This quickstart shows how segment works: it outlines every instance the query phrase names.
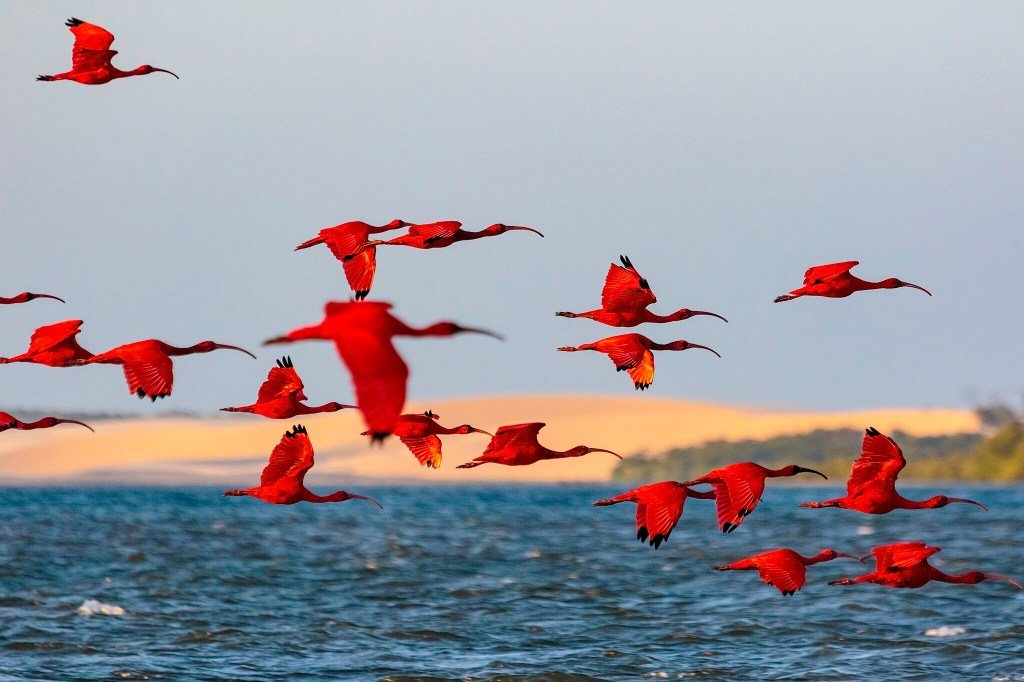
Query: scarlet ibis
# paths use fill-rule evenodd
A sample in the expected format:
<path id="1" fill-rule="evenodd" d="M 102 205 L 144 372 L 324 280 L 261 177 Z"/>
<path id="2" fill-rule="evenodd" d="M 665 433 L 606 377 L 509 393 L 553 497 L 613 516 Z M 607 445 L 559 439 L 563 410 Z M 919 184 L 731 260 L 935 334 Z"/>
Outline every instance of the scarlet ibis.
<path id="1" fill-rule="evenodd" d="M 738 527 L 745 517 L 752 513 L 761 499 L 766 478 L 787 477 L 794 476 L 800 473 L 813 473 L 827 479 L 825 475 L 818 471 L 792 464 L 777 470 L 773 470 L 751 462 L 731 464 L 714 470 L 694 480 L 685 482 L 681 485 L 690 486 L 705 484 L 711 484 L 715 490 L 718 521 L 722 533 L 730 533 Z"/>
<path id="2" fill-rule="evenodd" d="M 898 493 L 895 488 L 897 477 L 906 465 L 906 461 L 900 448 L 892 439 L 873 428 L 868 428 L 863 439 L 861 456 L 854 462 L 847 486 L 847 496 L 819 502 L 806 502 L 799 506 L 809 508 L 837 507 L 871 514 L 885 514 L 897 509 L 927 509 L 940 508 L 952 503 L 970 503 L 987 510 L 985 506 L 972 500 L 939 495 L 922 501 L 909 500 Z"/>
<path id="3" fill-rule="evenodd" d="M 657 343 L 645 336 L 637 333 L 631 333 L 609 337 L 592 343 L 575 346 L 558 347 L 557 351 L 570 352 L 592 350 L 608 355 L 618 371 L 627 371 L 634 384 L 636 390 L 645 390 L 653 383 L 655 367 L 653 351 L 660 350 L 681 351 L 694 348 L 707 350 L 720 357 L 717 351 L 705 346 L 688 342 L 684 340 L 678 340 L 663 344 Z"/>
<path id="4" fill-rule="evenodd" d="M 637 539 L 641 542 L 648 541 L 656 550 L 668 538 L 681 517 L 686 499 L 690 497 L 701 499 L 715 499 L 715 491 L 695 491 L 675 481 L 666 481 L 638 487 L 614 497 L 593 502 L 593 506 L 607 506 L 631 501 L 637 505 L 635 521 Z"/>
<path id="5" fill-rule="evenodd" d="M 539 431 L 546 425 L 542 423 L 526 423 L 500 427 L 489 443 L 483 454 L 471 461 L 458 466 L 457 468 L 472 468 L 488 463 L 516 466 L 530 465 L 542 460 L 578 457 L 595 452 L 608 453 L 622 460 L 620 455 L 609 450 L 580 445 L 565 451 L 555 451 L 540 445 L 538 441 Z"/>
<path id="6" fill-rule="evenodd" d="M 903 287 L 908 287 L 920 290 L 931 296 L 928 290 L 918 285 L 907 283 L 895 278 L 888 278 L 878 282 L 869 282 L 852 275 L 849 271 L 860 262 L 857 260 L 811 267 L 806 270 L 802 287 L 774 299 L 776 303 L 790 300 L 803 296 L 820 296 L 832 298 L 844 298 L 856 292 L 877 289 L 893 289 Z"/>
<path id="7" fill-rule="evenodd" d="M 60 424 L 74 424 L 82 426 L 94 432 L 94 428 L 80 421 L 68 419 L 64 419 L 52 417 L 45 417 L 33 422 L 24 422 L 5 412 L 0 411 L 0 432 L 11 429 L 22 430 L 31 430 L 45 428 L 50 428 Z"/>
<path id="8" fill-rule="evenodd" d="M 487 330 L 461 326 L 451 322 L 439 322 L 422 329 L 410 327 L 390 313 L 391 303 L 364 302 L 328 302 L 325 307 L 325 318 L 318 324 L 294 330 L 285 335 L 267 340 L 264 345 L 280 344 L 315 339 L 333 341 L 340 357 L 350 373 L 357 401 L 367 427 L 375 441 L 380 441 L 392 433 L 405 401 L 409 369 L 394 347 L 392 340 L 396 336 L 430 336 L 445 337 L 463 333 L 483 334 L 501 339 L 499 335 Z"/>
<path id="9" fill-rule="evenodd" d="M 401 415 L 396 422 L 394 433 L 424 467 L 439 469 L 442 461 L 442 443 L 438 436 L 443 435 L 481 433 L 492 437 L 490 433 L 467 424 L 451 428 L 440 426 L 437 422 L 440 416 L 430 411 L 420 414 L 411 414 Z M 361 435 L 372 435 L 368 430 Z"/>
<path id="10" fill-rule="evenodd" d="M 82 84 L 91 85 L 105 84 L 115 79 L 148 74 L 155 72 L 164 72 L 178 78 L 173 72 L 148 65 L 142 65 L 130 71 L 123 71 L 112 65 L 111 60 L 118 52 L 110 49 L 114 36 L 102 27 L 71 17 L 65 23 L 75 37 L 72 53 L 73 65 L 70 71 L 54 75 L 39 75 L 36 80 L 44 81 L 71 80 Z"/>
<path id="11" fill-rule="evenodd" d="M 950 575 L 938 570 L 928 563 L 928 558 L 939 552 L 940 548 L 927 546 L 922 542 L 905 542 L 877 547 L 867 556 L 874 556 L 876 565 L 875 571 L 853 578 L 847 578 L 831 581 L 829 585 L 848 585 L 864 583 L 872 583 L 893 588 L 919 588 L 931 581 L 962 584 L 975 584 L 987 580 L 996 580 L 1010 583 L 1020 589 L 1024 589 L 1022 585 L 1015 580 L 1004 576 L 976 571 L 972 571 L 959 575 Z"/>
<path id="12" fill-rule="evenodd" d="M 259 486 L 251 488 L 225 491 L 224 496 L 250 496 L 272 504 L 290 505 L 299 502 L 321 503 L 332 502 L 341 502 L 353 499 L 363 500 L 373 504 L 382 509 L 381 505 L 371 498 L 340 490 L 326 496 L 317 495 L 306 488 L 304 484 L 304 477 L 314 465 L 314 452 L 306 428 L 301 425 L 295 425 L 292 430 L 286 432 L 271 454 L 267 465 L 262 472 Z"/>
<path id="13" fill-rule="evenodd" d="M 75 365 L 94 356 L 78 344 L 76 337 L 81 330 L 83 320 L 68 320 L 39 327 L 31 336 L 28 349 L 24 353 L 8 358 L 0 358 L 0 364 L 23 362 L 33 363 L 56 367 L 66 367 Z"/>
<path id="14" fill-rule="evenodd" d="M 0 305 L 7 304 L 16 304 L 25 303 L 37 299 L 43 298 L 56 300 L 65 303 L 65 301 L 59 297 L 47 294 L 41 294 L 29 292 L 23 292 L 11 297 L 4 297 L 0 296 Z"/>
<path id="15" fill-rule="evenodd" d="M 365 299 L 371 289 L 376 269 L 375 247 L 368 245 L 369 235 L 407 227 L 412 224 L 396 218 L 383 226 L 374 226 L 361 221 L 353 221 L 322 229 L 317 236 L 295 247 L 296 252 L 322 243 L 326 245 L 336 259 L 342 262 L 348 283 L 357 300 Z"/>
<path id="16" fill-rule="evenodd" d="M 780 548 L 752 556 L 726 565 L 714 567 L 715 571 L 746 570 L 757 570 L 762 580 L 769 586 L 774 586 L 785 596 L 791 596 L 805 585 L 807 566 L 829 561 L 842 557 L 863 561 L 858 556 L 839 552 L 833 549 L 825 549 L 812 557 L 805 557 L 788 548 Z"/>
<path id="17" fill-rule="evenodd" d="M 727 319 L 715 313 L 684 308 L 667 315 L 659 315 L 647 309 L 657 300 L 647 280 L 640 275 L 627 256 L 620 256 L 621 266 L 611 263 L 606 277 L 601 298 L 601 308 L 580 313 L 564 312 L 556 312 L 556 316 L 571 318 L 587 318 L 613 327 L 632 327 L 644 323 L 664 323 L 683 320 L 702 315 L 716 317 L 728 323 Z"/>
<path id="18" fill-rule="evenodd" d="M 256 403 L 247 406 L 222 408 L 222 411 L 249 413 L 273 419 L 287 419 L 295 416 L 338 411 L 347 408 L 355 408 L 355 406 L 332 402 L 317 406 L 308 406 L 300 402 L 308 399 L 304 392 L 304 385 L 296 370 L 290 357 L 286 356 L 276 361 L 277 366 L 271 369 L 266 379 L 259 389 Z"/>
<path id="19" fill-rule="evenodd" d="M 212 341 L 204 341 L 188 347 L 175 347 L 155 339 L 149 339 L 122 345 L 87 359 L 76 361 L 72 364 L 112 364 L 121 365 L 130 393 L 136 395 L 140 398 L 150 397 L 151 401 L 171 395 L 173 380 L 173 368 L 172 357 L 211 352 L 220 349 L 229 349 L 244 353 L 256 360 L 255 355 L 240 347 L 216 343 Z"/>
<path id="20" fill-rule="evenodd" d="M 457 221 L 439 221 L 435 223 L 411 225 L 407 233 L 393 239 L 370 241 L 368 245 L 399 245 L 422 249 L 444 248 L 458 242 L 500 235 L 510 231 L 530 231 L 542 237 L 545 236 L 534 228 L 529 227 L 508 225 L 497 223 L 479 231 L 468 231 L 461 229 L 461 223 Z"/>

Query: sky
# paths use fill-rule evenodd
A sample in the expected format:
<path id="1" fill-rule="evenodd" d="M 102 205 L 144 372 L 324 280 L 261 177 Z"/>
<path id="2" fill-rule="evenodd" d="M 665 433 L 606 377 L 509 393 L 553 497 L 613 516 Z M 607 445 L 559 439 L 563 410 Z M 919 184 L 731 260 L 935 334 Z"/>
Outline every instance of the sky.
<path id="1" fill-rule="evenodd" d="M 1016 399 L 1024 389 L 1021 354 L 1024 221 L 1024 4 L 993 2 L 895 3 L 301 2 L 10 2 L 0 3 L 0 178 L 0 294 L 40 290 L 67 298 L 0 308 L 0 356 L 22 352 L 34 327 L 70 318 L 86 320 L 80 342 L 93 353 L 146 337 L 184 346 L 206 339 L 249 347 L 259 361 L 228 351 L 176 360 L 174 396 L 154 406 L 129 396 L 118 367 L 62 369 L 21 365 L 0 367 L 0 406 L 158 414 L 176 410 L 203 411 L 250 402 L 278 352 L 259 341 L 321 319 L 323 302 L 349 296 L 339 265 L 324 248 L 292 252 L 321 228 L 349 220 L 460 220 L 471 230 L 497 222 L 533 226 L 546 234 L 513 233 L 433 251 L 380 249 L 373 299 L 394 302 L 396 315 L 415 326 L 446 319 L 500 330 L 507 342 L 481 337 L 398 341 L 413 373 L 409 396 L 419 399 L 515 394 L 633 394 L 633 387 L 602 355 L 555 353 L 555 348 L 636 330 L 662 342 L 681 338 L 715 347 L 723 360 L 701 351 L 659 354 L 651 395 L 741 405 L 809 409 L 962 406 L 994 396 Z M 605 271 L 618 254 L 628 254 L 658 295 L 657 312 L 686 307 L 720 312 L 729 324 L 708 317 L 623 331 L 552 314 L 596 308 Z M 145 63 L 175 71 L 94 86 L 33 80 L 69 68 L 72 37 L 62 22 L 71 15 L 99 24 L 117 35 L 115 64 L 126 70 Z M 933 299 L 911 289 L 773 304 L 772 298 L 799 286 L 807 266 L 853 259 L 864 279 L 896 277 L 930 288 Z M 353 398 L 345 373 L 328 343 L 309 343 L 288 348 L 314 403 Z"/>

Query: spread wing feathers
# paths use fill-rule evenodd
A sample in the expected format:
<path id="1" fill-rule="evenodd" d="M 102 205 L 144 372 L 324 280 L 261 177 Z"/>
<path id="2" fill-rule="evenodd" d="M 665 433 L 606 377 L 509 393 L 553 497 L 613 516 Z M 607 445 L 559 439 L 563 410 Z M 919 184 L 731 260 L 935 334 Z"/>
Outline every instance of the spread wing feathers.
<path id="1" fill-rule="evenodd" d="M 653 382 L 655 369 L 654 366 L 654 354 L 649 350 L 645 350 L 643 354 L 641 362 L 628 370 L 628 374 L 633 380 L 636 389 L 642 391 L 649 387 Z"/>
<path id="2" fill-rule="evenodd" d="M 143 357 L 124 357 L 123 370 L 130 392 L 137 395 L 141 398 L 149 397 L 154 401 L 158 398 L 169 396 L 172 390 L 173 378 L 173 366 L 172 361 L 169 357 L 162 355 L 147 355 Z"/>
<path id="3" fill-rule="evenodd" d="M 419 462 L 420 464 L 429 468 L 440 468 L 442 457 L 442 442 L 436 435 L 428 435 L 423 437 L 403 437 L 399 440 L 409 449 Z"/>
<path id="4" fill-rule="evenodd" d="M 601 351 L 608 355 L 618 371 L 628 370 L 639 366 L 644 360 L 646 349 L 638 343 L 632 342 L 625 337 L 620 337 L 617 339 L 606 339 L 602 345 Z"/>
<path id="5" fill-rule="evenodd" d="M 649 544 L 656 548 L 668 538 L 681 517 L 687 496 L 686 489 L 669 481 L 642 487 L 635 491 L 638 502 L 636 521 L 637 538 L 643 541 L 650 537 Z"/>
<path id="6" fill-rule="evenodd" d="M 259 389 L 257 402 L 267 402 L 279 398 L 286 397 L 303 389 L 304 385 L 293 366 L 283 367 L 278 366 L 271 369 L 267 378 Z"/>
<path id="7" fill-rule="evenodd" d="M 323 229 L 320 234 L 324 238 L 324 242 L 335 258 L 343 261 L 348 257 L 361 251 L 366 242 L 367 235 L 366 231 L 358 231 L 353 228 L 341 227 Z"/>
<path id="8" fill-rule="evenodd" d="M 906 465 L 906 461 L 899 446 L 892 439 L 873 428 L 868 428 L 863 439 L 861 456 L 854 462 L 847 485 L 848 494 L 852 494 L 866 487 L 877 486 L 888 492 L 895 492 L 895 484 L 899 474 Z"/>
<path id="9" fill-rule="evenodd" d="M 374 329 L 352 328 L 342 337 L 336 340 L 336 346 L 351 375 L 357 401 L 368 429 L 376 436 L 392 433 L 397 419 L 404 407 L 409 369 L 388 338 L 377 334 Z"/>
<path id="10" fill-rule="evenodd" d="M 425 243 L 431 243 L 445 239 L 450 238 L 456 234 L 461 227 L 461 223 L 457 221 L 441 221 L 433 223 L 414 225 L 409 228 L 408 234 L 414 236 L 423 237 Z"/>
<path id="11" fill-rule="evenodd" d="M 790 594 L 802 588 L 805 583 L 806 573 L 806 567 L 800 562 L 792 558 L 776 553 L 770 553 L 754 559 L 760 576 L 766 584 L 773 586 L 785 594 Z"/>
<path id="12" fill-rule="evenodd" d="M 111 33 L 96 25 L 72 18 L 65 23 L 76 38 L 72 53 L 74 70 L 86 70 L 109 64 L 116 51 L 110 50 L 114 37 Z"/>
<path id="13" fill-rule="evenodd" d="M 621 257 L 624 267 L 615 264 L 611 264 L 607 274 L 602 292 L 602 308 L 608 312 L 643 309 L 657 301 L 646 279 L 642 278 L 626 257 Z"/>
<path id="14" fill-rule="evenodd" d="M 343 268 L 349 285 L 357 300 L 361 300 L 366 297 L 372 287 L 376 266 L 376 247 L 367 247 L 357 254 L 343 261 Z"/>
<path id="15" fill-rule="evenodd" d="M 922 542 L 907 542 L 878 547 L 871 551 L 876 560 L 876 569 L 879 573 L 888 571 L 899 570 L 915 566 L 925 561 L 934 554 L 940 551 L 940 548 L 927 546 Z"/>
<path id="16" fill-rule="evenodd" d="M 294 479 L 301 486 L 305 475 L 314 465 L 314 455 L 312 446 L 305 428 L 297 425 L 292 431 L 286 432 L 279 443 L 272 452 L 267 465 L 261 473 L 260 486 L 271 486 L 286 478 Z"/>
<path id="17" fill-rule="evenodd" d="M 846 275 L 855 266 L 859 264 L 859 261 L 848 261 L 838 263 L 816 266 L 807 269 L 804 276 L 804 286 L 808 285 L 831 281 Z"/>
<path id="18" fill-rule="evenodd" d="M 71 339 L 73 347 L 78 345 L 73 339 L 81 330 L 82 320 L 67 320 L 67 321 L 39 327 L 31 336 L 27 354 L 35 354 L 49 350 Z"/>
<path id="19" fill-rule="evenodd" d="M 732 532 L 755 508 L 759 502 L 764 486 L 763 480 L 757 479 L 750 481 L 742 477 L 726 474 L 722 479 L 722 483 L 712 483 L 716 493 L 717 516 L 720 529 L 724 532 Z"/>
<path id="20" fill-rule="evenodd" d="M 484 452 L 484 455 L 512 447 L 519 447 L 532 448 L 537 446 L 539 431 L 546 425 L 542 423 L 526 423 L 500 427 L 492 438 Z"/>

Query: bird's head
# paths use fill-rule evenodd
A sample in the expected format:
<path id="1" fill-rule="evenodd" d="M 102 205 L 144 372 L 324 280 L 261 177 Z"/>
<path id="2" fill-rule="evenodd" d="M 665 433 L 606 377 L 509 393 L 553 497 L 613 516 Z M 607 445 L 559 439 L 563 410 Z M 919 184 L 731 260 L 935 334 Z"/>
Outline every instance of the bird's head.
<path id="1" fill-rule="evenodd" d="M 362 500 L 370 503 L 381 509 L 384 509 L 377 501 L 369 497 L 364 496 L 347 492 L 343 490 L 340 490 L 327 496 L 325 500 L 332 502 L 340 502 L 350 500 Z"/>
<path id="2" fill-rule="evenodd" d="M 922 291 L 930 296 L 932 295 L 928 290 L 921 286 L 905 282 L 902 281 L 896 278 L 889 278 L 881 281 L 882 288 L 893 289 L 904 287 L 914 288 Z"/>
<path id="3" fill-rule="evenodd" d="M 180 79 L 176 74 L 168 70 L 151 66 L 152 65 L 142 65 L 136 69 L 136 73 L 144 75 L 149 74 L 156 72 L 160 72 L 167 73 L 173 76 L 177 79 Z"/>
<path id="4" fill-rule="evenodd" d="M 799 465 L 792 464 L 785 467 L 779 471 L 779 475 L 784 476 L 794 476 L 800 473 L 813 473 L 818 475 L 827 480 L 827 476 L 819 471 L 812 469 L 799 466 Z"/>
<path id="5" fill-rule="evenodd" d="M 479 433 L 487 435 L 493 437 L 494 434 L 472 426 L 467 424 L 457 427 L 457 432 L 461 435 L 467 435 L 473 433 Z"/>
<path id="6" fill-rule="evenodd" d="M 959 577 L 961 581 L 968 584 L 976 584 L 988 580 L 1007 582 L 1024 591 L 1024 587 L 1016 580 L 998 574 L 984 573 L 980 571 L 971 571 Z"/>
<path id="7" fill-rule="evenodd" d="M 695 316 L 712 316 L 720 319 L 725 322 L 729 321 L 721 315 L 711 312 L 687 309 L 688 308 L 682 308 L 667 316 L 672 321 L 683 321 Z"/>
<path id="8" fill-rule="evenodd" d="M 221 349 L 234 350 L 248 355 L 254 359 L 258 359 L 252 353 L 240 347 L 229 345 L 216 343 L 212 341 L 203 341 L 192 347 L 192 351 L 196 353 L 206 353 Z"/>
<path id="9" fill-rule="evenodd" d="M 948 497 L 944 495 L 938 495 L 926 500 L 922 505 L 932 508 L 939 508 L 944 507 L 951 503 L 967 503 L 975 505 L 986 511 L 988 511 L 987 507 L 975 501 L 963 498 Z"/>
<path id="10" fill-rule="evenodd" d="M 408 222 L 401 219 L 393 219 L 384 226 L 391 229 L 407 228 L 413 224 Z"/>
<path id="11" fill-rule="evenodd" d="M 509 225 L 498 223 L 486 227 L 484 232 L 494 235 L 499 235 L 509 231 L 530 231 L 542 237 L 545 237 L 542 233 L 535 229 L 530 227 Z"/>
<path id="12" fill-rule="evenodd" d="M 496 333 L 489 330 L 478 328 L 462 326 L 453 322 L 439 322 L 429 327 L 429 330 L 432 334 L 442 336 L 452 336 L 457 334 L 468 333 L 487 335 L 499 340 L 504 341 L 504 337 Z"/>
<path id="13" fill-rule="evenodd" d="M 713 353 L 717 356 L 721 357 L 720 353 L 709 347 L 697 344 L 691 343 L 685 340 L 677 340 L 665 344 L 665 350 L 670 350 L 681 351 L 691 349 L 703 349 Z"/>
<path id="14" fill-rule="evenodd" d="M 829 548 L 821 551 L 815 558 L 821 561 L 830 561 L 840 557 L 842 557 L 854 559 L 863 563 L 865 559 L 850 554 L 839 552 L 831 548 Z"/>
<path id="15" fill-rule="evenodd" d="M 568 457 L 578 457 L 597 452 L 610 454 L 621 460 L 624 459 L 619 454 L 609 450 L 591 447 L 583 445 L 579 445 L 571 449 L 566 455 Z"/>

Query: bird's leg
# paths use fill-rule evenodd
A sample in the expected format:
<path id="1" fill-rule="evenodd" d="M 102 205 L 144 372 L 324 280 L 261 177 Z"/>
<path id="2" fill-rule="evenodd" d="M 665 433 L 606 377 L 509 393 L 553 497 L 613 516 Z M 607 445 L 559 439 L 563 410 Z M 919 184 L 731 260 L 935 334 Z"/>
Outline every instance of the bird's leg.
<path id="1" fill-rule="evenodd" d="M 578 317 L 578 314 L 566 311 L 555 312 L 555 316 L 570 318 L 574 318 Z"/>
<path id="2" fill-rule="evenodd" d="M 799 507 L 806 508 L 820 508 L 835 507 L 839 506 L 839 499 L 835 499 L 819 502 L 806 502 L 799 504 Z"/>

